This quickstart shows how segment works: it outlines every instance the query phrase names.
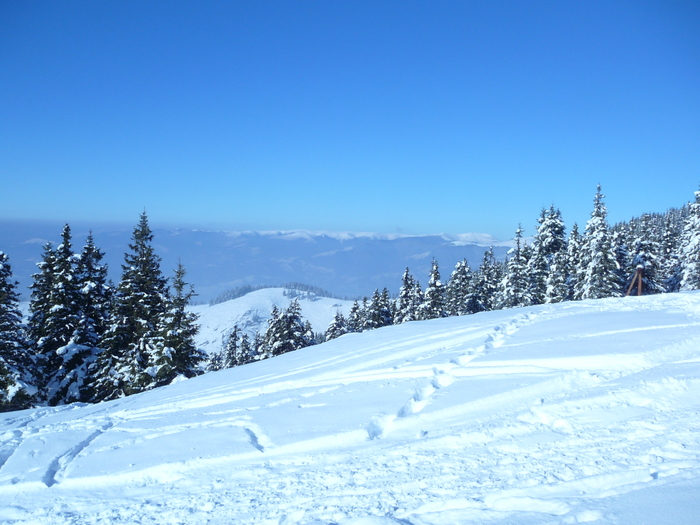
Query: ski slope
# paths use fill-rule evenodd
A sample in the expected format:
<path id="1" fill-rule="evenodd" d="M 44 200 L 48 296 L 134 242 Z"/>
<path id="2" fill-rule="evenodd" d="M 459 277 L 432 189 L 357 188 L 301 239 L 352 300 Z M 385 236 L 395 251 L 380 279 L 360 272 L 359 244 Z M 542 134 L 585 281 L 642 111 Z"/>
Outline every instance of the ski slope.
<path id="1" fill-rule="evenodd" d="M 165 388 L 111 402 L 37 409 L 0 415 L 0 522 L 15 524 L 365 524 L 445 525 L 450 524 L 700 524 L 700 292 L 549 305 L 413 323 L 348 336 L 265 361 L 182 381 Z"/>

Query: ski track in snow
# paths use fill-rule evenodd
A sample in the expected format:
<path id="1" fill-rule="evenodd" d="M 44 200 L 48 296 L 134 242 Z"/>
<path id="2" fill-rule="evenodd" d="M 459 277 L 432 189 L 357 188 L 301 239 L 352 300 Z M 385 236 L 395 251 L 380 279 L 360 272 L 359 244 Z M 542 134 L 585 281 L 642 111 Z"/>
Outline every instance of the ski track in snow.
<path id="1" fill-rule="evenodd" d="M 700 293 L 655 298 L 567 303 L 396 327 L 348 337 L 278 360 L 189 380 L 155 392 L 99 405 L 48 408 L 5 415 L 0 428 L 0 523 L 63 525 L 78 523 L 143 524 L 395 524 L 422 525 L 516 523 L 635 525 L 640 522 L 620 503 L 629 497 L 643 518 L 655 523 L 670 513 L 676 523 L 698 523 L 696 498 L 677 507 L 652 504 L 652 494 L 698 494 L 700 471 Z"/>

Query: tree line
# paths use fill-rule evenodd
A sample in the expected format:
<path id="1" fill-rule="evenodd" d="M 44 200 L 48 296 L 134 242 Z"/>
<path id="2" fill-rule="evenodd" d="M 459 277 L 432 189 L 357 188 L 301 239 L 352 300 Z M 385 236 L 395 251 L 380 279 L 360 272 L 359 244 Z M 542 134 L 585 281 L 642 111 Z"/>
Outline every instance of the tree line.
<path id="1" fill-rule="evenodd" d="M 122 277 L 117 287 L 108 281 L 106 265 L 101 262 L 104 255 L 95 245 L 91 233 L 79 254 L 73 251 L 71 229 L 67 223 L 63 229 L 59 246 L 46 243 L 32 283 L 28 319 L 24 326 L 19 306 L 18 282 L 13 281 L 8 256 L 0 251 L 0 410 L 14 410 L 42 404 L 54 405 L 75 402 L 95 402 L 118 398 L 168 384 L 179 376 L 191 377 L 202 372 L 199 366 L 206 356 L 195 347 L 194 338 L 198 329 L 195 315 L 185 310 L 194 290 L 185 281 L 185 269 L 179 263 L 171 280 L 164 277 L 152 245 L 153 237 L 145 211 L 134 231 L 122 267 Z"/>
<path id="2" fill-rule="evenodd" d="M 696 202 L 661 214 L 648 214 L 609 227 L 602 189 L 598 185 L 590 219 L 581 233 L 575 223 L 568 236 L 560 210 L 553 206 L 542 210 L 531 244 L 524 242 L 522 229 L 519 225 L 515 232 L 515 245 L 503 262 L 496 260 L 492 247 L 486 251 L 478 269 L 472 271 L 467 260 L 458 261 L 446 283 L 441 278 L 438 262 L 433 260 L 425 290 L 406 267 L 398 296 L 392 299 L 387 289 L 376 290 L 371 297 L 355 301 L 346 317 L 339 309 L 324 333 L 315 334 L 301 316 L 298 303 L 294 303 L 286 310 L 273 309 L 266 332 L 250 337 L 237 326 L 229 333 L 221 352 L 213 354 L 208 370 L 218 370 L 261 360 L 322 341 L 329 341 L 347 333 L 360 332 L 411 321 L 466 315 L 487 311 L 575 300 L 619 297 L 625 294 L 638 267 L 643 269 L 642 294 L 649 294 L 700 289 L 700 192 L 696 192 Z"/>

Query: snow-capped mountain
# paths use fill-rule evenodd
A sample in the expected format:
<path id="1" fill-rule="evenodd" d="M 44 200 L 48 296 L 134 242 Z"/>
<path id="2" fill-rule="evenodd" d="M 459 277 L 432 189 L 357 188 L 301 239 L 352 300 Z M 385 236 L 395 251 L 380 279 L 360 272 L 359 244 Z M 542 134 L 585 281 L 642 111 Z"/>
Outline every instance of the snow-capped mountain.
<path id="1" fill-rule="evenodd" d="M 397 292 L 404 269 L 409 266 L 415 278 L 424 283 L 427 279 L 432 258 L 437 259 L 447 277 L 457 261 L 466 258 L 473 267 L 478 267 L 485 250 L 493 244 L 496 257 L 503 257 L 511 244 L 500 242 L 486 234 L 433 235 L 415 236 L 394 234 L 386 235 L 367 233 L 292 231 L 237 232 L 154 228 L 154 248 L 161 258 L 164 275 L 169 276 L 180 260 L 187 270 L 187 280 L 194 284 L 199 300 L 206 302 L 224 291 L 244 285 L 280 285 L 290 282 L 299 282 L 319 287 L 343 297 L 370 296 L 375 289 L 385 287 Z M 25 295 L 42 253 L 42 245 L 48 241 L 57 244 L 60 240 L 62 224 L 2 221 L 0 225 L 0 249 L 9 255 L 14 275 L 19 282 Z M 93 232 L 96 246 L 103 251 L 113 280 L 118 282 L 133 228 L 96 228 Z M 72 225 L 74 251 L 81 248 L 90 229 L 81 225 Z"/>
<path id="2" fill-rule="evenodd" d="M 137 524 L 153 523 L 330 525 L 565 524 L 638 525 L 642 523 L 697 524 L 700 487 L 700 292 L 563 303 L 403 324 L 346 336 L 275 358 L 182 381 L 138 395 L 100 404 L 51 407 L 0 414 L 0 523 L 62 525 L 82 523 Z"/>
<path id="3" fill-rule="evenodd" d="M 196 339 L 197 347 L 209 353 L 221 350 L 225 338 L 236 324 L 243 332 L 253 335 L 256 331 L 264 333 L 273 306 L 283 309 L 288 307 L 292 300 L 296 299 L 301 307 L 301 315 L 310 322 L 315 332 L 322 332 L 326 330 L 336 311 L 341 311 L 346 317 L 352 305 L 351 301 L 320 297 L 310 293 L 298 292 L 281 288 L 267 288 L 251 292 L 239 298 L 213 305 L 199 305 L 188 308 L 199 316 L 198 322 L 200 329 Z"/>

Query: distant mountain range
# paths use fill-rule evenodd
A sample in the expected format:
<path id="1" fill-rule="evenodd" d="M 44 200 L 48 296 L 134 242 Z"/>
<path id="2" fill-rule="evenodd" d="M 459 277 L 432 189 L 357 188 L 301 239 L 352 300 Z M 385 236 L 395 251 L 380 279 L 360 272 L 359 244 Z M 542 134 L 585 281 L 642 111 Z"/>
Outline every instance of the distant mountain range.
<path id="1" fill-rule="evenodd" d="M 226 290 L 245 285 L 279 285 L 289 282 L 298 282 L 320 287 L 340 296 L 352 298 L 371 295 L 374 289 L 386 287 L 393 292 L 398 291 L 402 274 L 406 266 L 424 286 L 433 258 L 438 260 L 444 280 L 448 277 L 457 261 L 466 258 L 473 268 L 478 267 L 485 250 L 492 245 L 497 258 L 503 258 L 510 247 L 510 242 L 500 242 L 488 234 L 428 235 L 412 235 L 334 232 L 288 231 L 219 231 L 188 229 L 164 229 L 154 228 L 154 247 L 163 260 L 162 268 L 165 274 L 170 276 L 179 259 L 188 271 L 187 280 L 194 284 L 199 301 L 208 301 Z M 60 240 L 62 224 L 0 220 L 0 250 L 8 254 L 15 278 L 20 282 L 22 294 L 27 298 L 31 278 L 41 257 L 42 245 L 49 241 L 57 244 Z M 131 237 L 133 227 L 93 228 L 95 243 L 103 251 L 113 280 L 118 283 L 121 273 L 121 265 Z M 80 251 L 88 233 L 88 228 L 71 224 L 75 251 Z"/>

